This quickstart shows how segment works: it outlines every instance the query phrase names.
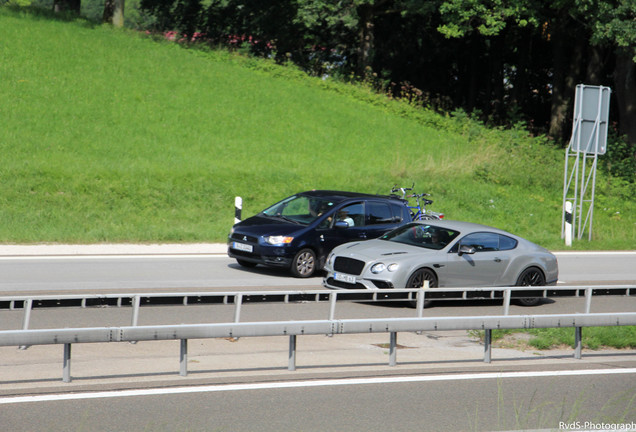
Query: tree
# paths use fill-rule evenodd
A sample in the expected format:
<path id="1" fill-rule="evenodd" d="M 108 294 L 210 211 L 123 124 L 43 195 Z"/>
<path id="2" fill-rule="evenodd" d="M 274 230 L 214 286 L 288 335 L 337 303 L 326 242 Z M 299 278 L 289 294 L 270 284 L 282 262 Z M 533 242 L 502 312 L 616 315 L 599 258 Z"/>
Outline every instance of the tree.
<path id="1" fill-rule="evenodd" d="M 103 21 L 111 24 L 115 27 L 124 27 L 124 10 L 125 0 L 105 0 L 103 17 Z"/>
<path id="2" fill-rule="evenodd" d="M 53 8 L 54 12 L 58 13 L 63 12 L 70 12 L 75 13 L 79 15 L 81 8 L 81 0 L 54 0 Z"/>
<path id="3" fill-rule="evenodd" d="M 477 0 L 470 2 L 458 0 L 447 0 L 439 7 L 446 23 L 438 29 L 448 37 L 465 38 L 478 34 L 482 37 L 497 36 L 509 29 L 518 33 L 525 27 L 532 27 L 535 38 L 538 34 L 549 41 L 551 48 L 551 66 L 550 71 L 551 105 L 548 135 L 560 140 L 566 139 L 569 131 L 575 86 L 583 80 L 590 84 L 601 84 L 611 86 L 612 75 L 618 106 L 621 129 L 628 135 L 630 142 L 636 143 L 636 78 L 634 71 L 636 56 L 636 3 L 632 0 L 558 0 L 551 2 L 534 2 L 530 0 Z M 609 52 L 615 57 L 615 68 L 603 74 L 605 53 Z M 534 68 L 538 57 L 533 57 Z"/>
<path id="4" fill-rule="evenodd" d="M 524 120 L 531 129 L 542 133 L 546 131 L 560 144 L 569 138 L 575 86 L 580 83 L 612 86 L 616 104 L 610 115 L 619 117 L 619 128 L 636 144 L 636 2 L 632 0 L 556 0 L 549 2 L 538 0 L 364 0 L 205 0 L 142 0 L 141 6 L 153 15 L 158 30 L 177 30 L 189 35 L 198 30 L 204 32 L 211 42 L 245 47 L 254 54 L 273 57 L 280 61 L 294 61 L 311 73 L 350 76 L 353 71 L 358 78 L 368 78 L 371 71 L 375 83 L 394 95 L 408 97 L 412 102 L 448 110 L 461 108 L 495 124 L 508 124 Z"/>
<path id="5" fill-rule="evenodd" d="M 636 3 L 632 0 L 602 1 L 598 6 L 598 10 L 594 14 L 595 18 L 590 25 L 592 29 L 592 43 L 597 46 L 609 46 L 613 51 L 615 56 L 614 79 L 614 87 L 619 115 L 619 131 L 626 136 L 632 148 L 632 151 L 636 150 Z M 579 0 L 582 6 L 589 6 L 590 0 Z"/>

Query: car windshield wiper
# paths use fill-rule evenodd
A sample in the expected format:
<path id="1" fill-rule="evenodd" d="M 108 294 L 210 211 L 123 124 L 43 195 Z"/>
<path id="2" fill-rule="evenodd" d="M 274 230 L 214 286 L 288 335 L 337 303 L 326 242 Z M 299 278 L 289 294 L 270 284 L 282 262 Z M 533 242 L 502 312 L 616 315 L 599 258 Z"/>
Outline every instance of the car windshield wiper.
<path id="1" fill-rule="evenodd" d="M 296 224 L 299 224 L 303 225 L 303 223 L 297 220 L 281 215 L 268 215 L 264 213 L 263 214 L 263 215 L 271 218 L 283 220 L 289 222 Z"/>

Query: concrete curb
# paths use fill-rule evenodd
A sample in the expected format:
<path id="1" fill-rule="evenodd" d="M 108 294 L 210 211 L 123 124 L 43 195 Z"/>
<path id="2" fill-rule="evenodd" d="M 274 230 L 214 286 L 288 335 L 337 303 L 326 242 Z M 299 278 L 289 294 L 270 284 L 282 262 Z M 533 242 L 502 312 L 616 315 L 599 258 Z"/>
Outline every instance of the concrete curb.
<path id="1" fill-rule="evenodd" d="M 176 255 L 203 254 L 226 255 L 227 251 L 227 244 L 219 243 L 197 243 L 195 244 L 104 244 L 74 245 L 46 244 L 22 245 L 0 245 L 0 256 L 72 256 L 95 255 Z"/>

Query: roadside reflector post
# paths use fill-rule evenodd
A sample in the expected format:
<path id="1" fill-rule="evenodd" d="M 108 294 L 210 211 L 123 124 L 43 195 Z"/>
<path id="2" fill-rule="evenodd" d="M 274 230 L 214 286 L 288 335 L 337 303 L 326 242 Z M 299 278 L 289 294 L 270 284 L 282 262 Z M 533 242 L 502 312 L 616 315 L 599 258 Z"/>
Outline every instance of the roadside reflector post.
<path id="1" fill-rule="evenodd" d="M 564 234 L 565 240 L 565 245 L 571 248 L 572 244 L 572 201 L 565 201 L 565 230 Z"/>
<path id="2" fill-rule="evenodd" d="M 236 198 L 235 196 L 235 217 L 234 222 L 235 224 L 240 222 L 241 221 L 242 203 L 242 198 L 237 196 Z"/>

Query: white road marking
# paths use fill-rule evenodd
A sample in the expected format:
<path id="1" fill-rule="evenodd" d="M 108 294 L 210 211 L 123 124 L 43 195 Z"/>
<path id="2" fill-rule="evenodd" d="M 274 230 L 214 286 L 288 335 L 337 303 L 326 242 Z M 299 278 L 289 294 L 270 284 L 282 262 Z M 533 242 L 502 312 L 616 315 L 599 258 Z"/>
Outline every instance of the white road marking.
<path id="1" fill-rule="evenodd" d="M 636 255 L 636 251 L 557 251 L 552 253 L 557 256 L 562 255 L 595 255 L 593 256 L 600 255 Z"/>
<path id="2" fill-rule="evenodd" d="M 104 255 L 60 255 L 8 256 L 0 256 L 0 261 L 7 260 L 90 260 L 100 260 L 141 259 L 181 259 L 204 258 L 228 258 L 227 254 L 129 254 L 108 254 Z"/>
<path id="3" fill-rule="evenodd" d="M 0 261 L 7 260 L 97 260 L 120 259 L 166 259 L 185 258 L 189 259 L 194 258 L 229 258 L 226 252 L 221 253 L 174 253 L 170 254 L 158 253 L 149 253 L 145 254 L 131 253 L 109 253 L 79 254 L 71 253 L 67 254 L 13 255 L 0 255 Z M 577 255 L 584 256 L 617 255 L 636 256 L 636 251 L 559 251 L 552 254 L 559 256 Z"/>
<path id="4" fill-rule="evenodd" d="M 636 374 L 636 368 L 620 369 L 568 370 L 488 373 L 471 373 L 459 375 L 432 375 L 343 379 L 257 383 L 176 387 L 148 389 L 110 391 L 78 393 L 68 393 L 24 396 L 8 397 L 0 398 L 0 404 L 13 404 L 33 402 L 42 402 L 106 398 L 150 396 L 235 391 L 298 388 L 352 385 L 385 384 L 417 382 L 452 381 L 459 381 L 481 379 L 506 379 L 544 377 L 603 375 L 626 374 Z"/>

